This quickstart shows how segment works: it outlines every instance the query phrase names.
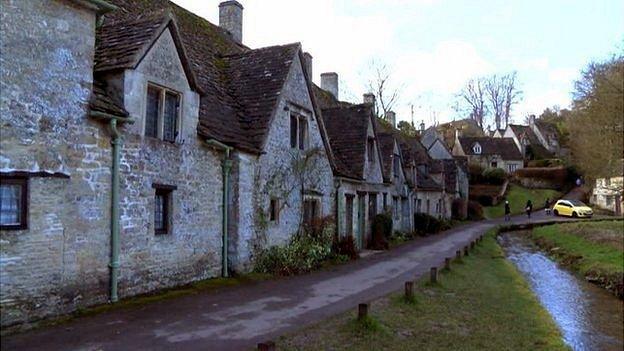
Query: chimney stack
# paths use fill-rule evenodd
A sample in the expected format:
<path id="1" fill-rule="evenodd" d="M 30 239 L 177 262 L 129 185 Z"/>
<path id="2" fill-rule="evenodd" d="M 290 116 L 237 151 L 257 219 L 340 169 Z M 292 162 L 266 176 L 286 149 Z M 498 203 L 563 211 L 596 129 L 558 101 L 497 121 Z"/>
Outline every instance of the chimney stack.
<path id="1" fill-rule="evenodd" d="M 313 64 L 313 59 L 312 55 L 308 52 L 304 52 L 303 55 L 304 59 L 303 66 L 304 66 L 310 80 L 312 80 L 313 76 L 313 70 L 312 72 Z"/>
<path id="2" fill-rule="evenodd" d="M 219 3 L 219 26 L 224 29 L 228 31 L 232 37 L 232 39 L 238 43 L 242 43 L 243 7 L 238 1 L 234 0 L 230 0 Z"/>
<path id="3" fill-rule="evenodd" d="M 337 100 L 339 99 L 338 90 L 338 74 L 334 72 L 327 72 L 321 74 L 321 88 L 326 91 L 332 94 Z"/>
<path id="4" fill-rule="evenodd" d="M 386 120 L 394 127 L 396 127 L 396 115 L 394 111 L 388 111 L 386 114 Z"/>
<path id="5" fill-rule="evenodd" d="M 425 129 L 425 124 L 423 119 L 420 124 L 420 129 L 421 133 L 424 133 Z"/>
<path id="6" fill-rule="evenodd" d="M 375 95 L 372 93 L 366 93 L 364 94 L 363 95 L 363 103 L 368 104 L 375 105 Z"/>
<path id="7" fill-rule="evenodd" d="M 533 114 L 532 113 L 529 117 L 529 126 L 533 126 L 535 124 L 536 116 Z"/>

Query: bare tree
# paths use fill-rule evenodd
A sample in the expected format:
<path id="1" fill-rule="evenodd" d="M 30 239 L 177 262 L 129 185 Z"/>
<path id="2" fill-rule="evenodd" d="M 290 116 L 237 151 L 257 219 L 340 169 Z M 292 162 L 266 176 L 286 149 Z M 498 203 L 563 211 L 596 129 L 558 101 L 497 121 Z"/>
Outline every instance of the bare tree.
<path id="1" fill-rule="evenodd" d="M 476 78 L 470 79 L 458 94 L 458 98 L 459 98 L 455 107 L 458 112 L 464 111 L 469 113 L 471 119 L 475 120 L 480 128 L 483 128 L 483 121 L 488 111 L 487 110 L 485 92 L 485 79 L 480 77 Z"/>
<path id="2" fill-rule="evenodd" d="M 515 72 L 500 76 L 494 74 L 486 79 L 486 91 L 490 110 L 493 116 L 495 125 L 497 129 L 505 128 L 508 124 L 513 106 L 520 101 L 522 92 L 517 88 L 517 73 Z"/>
<path id="3" fill-rule="evenodd" d="M 385 118 L 386 114 L 393 109 L 399 100 L 402 87 L 402 85 L 394 82 L 391 70 L 388 65 L 380 61 L 372 60 L 370 66 L 372 73 L 372 78 L 368 82 L 368 88 L 370 92 L 374 94 L 376 99 L 375 104 L 375 113 Z"/>

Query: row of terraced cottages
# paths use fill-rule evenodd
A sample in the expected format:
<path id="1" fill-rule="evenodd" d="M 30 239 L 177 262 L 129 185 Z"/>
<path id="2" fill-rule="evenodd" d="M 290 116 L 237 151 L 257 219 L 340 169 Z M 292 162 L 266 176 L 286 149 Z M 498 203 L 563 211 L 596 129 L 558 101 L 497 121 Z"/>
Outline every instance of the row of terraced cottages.
<path id="1" fill-rule="evenodd" d="M 67 312 L 86 306 L 222 275 L 250 270 L 258 250 L 287 243 L 304 223 L 323 216 L 335 216 L 339 236 L 352 235 L 363 249 L 371 239 L 371 219 L 380 211 L 392 211 L 396 230 L 412 231 L 415 212 L 424 212 L 448 219 L 451 199 L 467 195 L 460 180 L 465 172 L 453 159 L 432 159 L 420 142 L 377 120 L 368 94 L 366 103 L 356 105 L 339 101 L 336 74 L 323 74 L 321 88 L 312 83 L 312 59 L 298 43 L 251 50 L 242 43 L 242 5 L 234 0 L 219 5 L 219 27 L 166 0 L 69 0 L 27 1 L 7 0 L 2 2 L 0 44 L 2 51 L 0 106 L 1 135 L 0 152 L 1 323 L 3 327 Z"/>

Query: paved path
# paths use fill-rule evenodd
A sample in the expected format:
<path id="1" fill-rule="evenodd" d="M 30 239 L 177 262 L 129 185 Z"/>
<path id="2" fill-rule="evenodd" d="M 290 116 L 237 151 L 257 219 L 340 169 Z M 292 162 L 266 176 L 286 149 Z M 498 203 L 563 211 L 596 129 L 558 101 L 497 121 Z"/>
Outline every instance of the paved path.
<path id="1" fill-rule="evenodd" d="M 236 350 L 253 348 L 257 342 L 269 340 L 335 314 L 355 308 L 359 303 L 377 298 L 402 288 L 403 282 L 424 274 L 433 265 L 441 266 L 445 257 L 454 257 L 454 252 L 493 226 L 502 223 L 501 219 L 466 224 L 443 233 L 411 242 L 395 249 L 352 262 L 333 269 L 285 279 L 279 279 L 230 288 L 215 292 L 206 292 L 154 303 L 137 308 L 112 311 L 98 315 L 76 319 L 69 323 L 2 338 L 1 350 Z M 539 211 L 531 221 L 554 220 Z M 517 216 L 512 219 L 513 223 L 527 223 L 526 216 Z"/>

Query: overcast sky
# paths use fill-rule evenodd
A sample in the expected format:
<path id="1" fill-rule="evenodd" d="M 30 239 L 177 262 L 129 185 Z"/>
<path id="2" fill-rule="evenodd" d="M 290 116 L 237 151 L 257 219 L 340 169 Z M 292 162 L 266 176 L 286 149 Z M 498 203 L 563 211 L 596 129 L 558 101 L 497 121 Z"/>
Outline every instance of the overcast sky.
<path id="1" fill-rule="evenodd" d="M 566 107 L 570 102 L 570 93 L 581 69 L 591 60 L 604 59 L 617 50 L 624 50 L 624 0 L 530 0 L 504 1 L 468 0 L 462 1 L 440 0 L 316 0 L 312 1 L 276 0 L 239 0 L 244 7 L 243 43 L 253 48 L 299 41 L 314 58 L 314 81 L 319 83 L 321 72 L 336 71 L 340 77 L 341 99 L 360 102 L 370 75 L 371 61 L 386 62 L 392 69 L 396 83 L 402 85 L 401 100 L 396 108 L 398 120 L 410 120 L 410 105 L 414 105 L 416 125 L 423 119 L 428 126 L 435 116 L 440 123 L 463 117 L 453 111 L 454 95 L 467 79 L 476 76 L 517 70 L 524 98 L 513 112 L 513 120 L 521 123 L 527 113 L 539 114 L 544 108 L 555 105 Z M 176 3 L 218 25 L 218 0 L 172 0 Z"/>

